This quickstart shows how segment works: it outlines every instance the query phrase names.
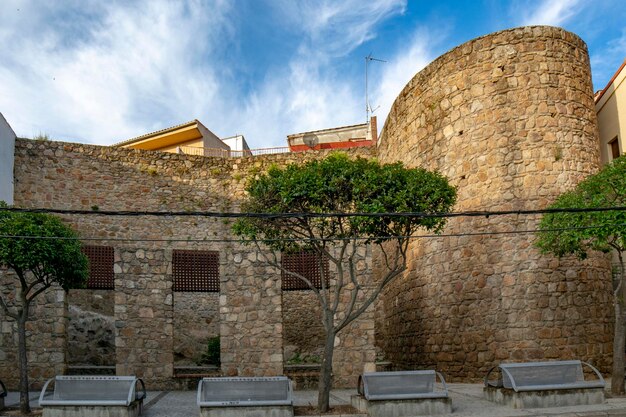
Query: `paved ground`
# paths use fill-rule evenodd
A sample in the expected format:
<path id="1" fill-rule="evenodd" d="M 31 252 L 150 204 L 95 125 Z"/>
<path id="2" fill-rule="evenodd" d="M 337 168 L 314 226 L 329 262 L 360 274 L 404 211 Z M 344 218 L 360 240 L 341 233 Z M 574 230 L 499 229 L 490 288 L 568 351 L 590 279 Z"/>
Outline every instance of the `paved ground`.
<path id="1" fill-rule="evenodd" d="M 600 405 L 518 410 L 496 405 L 482 399 L 482 384 L 448 384 L 454 412 L 449 416 L 460 417 L 504 417 L 537 416 L 588 417 L 613 416 L 626 416 L 626 398 L 607 399 L 606 404 Z M 196 405 L 196 391 L 150 391 L 144 404 L 143 417 L 194 417 L 199 415 L 199 411 Z M 317 396 L 316 391 L 295 391 L 295 405 L 315 405 Z M 331 405 L 350 404 L 350 396 L 355 394 L 355 390 L 333 390 L 331 396 Z M 19 398 L 17 393 L 11 391 L 5 401 L 6 406 L 18 406 Z M 36 408 L 39 392 L 32 392 L 31 397 L 31 405 Z M 0 411 L 0 417 L 4 415 Z"/>

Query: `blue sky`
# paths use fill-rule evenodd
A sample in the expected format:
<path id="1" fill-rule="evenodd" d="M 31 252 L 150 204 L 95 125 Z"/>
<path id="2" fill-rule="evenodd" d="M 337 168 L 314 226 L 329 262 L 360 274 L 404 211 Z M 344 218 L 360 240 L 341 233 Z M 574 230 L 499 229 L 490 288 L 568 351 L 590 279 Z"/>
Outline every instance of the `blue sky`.
<path id="1" fill-rule="evenodd" d="M 0 0 L 0 110 L 19 136 L 26 137 L 47 133 L 52 139 L 106 145 L 197 118 L 220 137 L 243 134 L 252 148 L 284 146 L 286 134 L 365 122 L 364 57 L 370 53 L 388 62 L 370 64 L 370 101 L 381 126 L 394 99 L 411 77 L 435 58 L 465 41 L 502 29 L 533 24 L 559 25 L 579 35 L 588 43 L 595 91 L 602 88 L 626 57 L 626 7 L 622 0 L 569 0 L 501 1 L 343 0 L 205 0 L 173 1 L 29 0 Z"/>

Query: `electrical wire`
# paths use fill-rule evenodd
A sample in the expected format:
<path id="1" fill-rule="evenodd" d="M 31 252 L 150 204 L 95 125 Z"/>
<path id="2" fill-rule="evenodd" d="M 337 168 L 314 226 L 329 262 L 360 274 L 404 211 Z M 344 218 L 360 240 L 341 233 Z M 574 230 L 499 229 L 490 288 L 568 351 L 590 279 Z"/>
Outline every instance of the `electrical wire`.
<path id="1" fill-rule="evenodd" d="M 166 242 L 173 243 L 178 242 L 201 243 L 237 243 L 272 242 L 312 242 L 317 241 L 336 242 L 343 241 L 360 240 L 364 241 L 369 240 L 382 240 L 405 239 L 415 240 L 425 238 L 458 237 L 527 234 L 542 232 L 553 232 L 594 229 L 606 227 L 626 227 L 626 223 L 618 223 L 616 224 L 605 224 L 590 226 L 569 227 L 545 229 L 530 229 L 507 231 L 479 232 L 413 235 L 376 236 L 368 237 L 362 236 L 339 238 L 287 238 L 265 239 L 226 239 L 222 238 L 208 239 L 189 239 L 185 238 L 171 239 L 125 238 L 87 237 L 66 237 L 44 236 L 28 236 L 0 235 L 0 238 L 14 239 L 51 240 L 105 241 L 142 242 Z"/>
<path id="2" fill-rule="evenodd" d="M 533 215 L 555 213 L 576 213 L 618 211 L 626 211 L 626 206 L 618 206 L 616 207 L 576 208 L 554 208 L 527 210 L 474 211 L 429 213 L 425 212 L 368 213 L 364 212 L 338 213 L 314 213 L 310 212 L 300 213 L 265 213 L 189 211 L 116 211 L 82 210 L 42 208 L 32 208 L 0 207 L 0 211 L 35 213 L 46 213 L 70 215 L 128 216 L 155 216 L 159 217 L 178 216 L 214 217 L 219 218 L 258 218 L 269 219 L 292 218 L 332 218 L 369 217 L 386 217 L 395 218 L 400 217 L 423 218 L 484 217 L 511 215 Z"/>

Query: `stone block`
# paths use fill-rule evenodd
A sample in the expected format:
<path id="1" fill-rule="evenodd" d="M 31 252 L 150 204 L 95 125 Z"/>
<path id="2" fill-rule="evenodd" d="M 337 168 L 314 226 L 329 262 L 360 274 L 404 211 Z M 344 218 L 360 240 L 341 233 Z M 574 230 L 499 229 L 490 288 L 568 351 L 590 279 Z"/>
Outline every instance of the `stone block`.
<path id="1" fill-rule="evenodd" d="M 491 387 L 485 387 L 483 391 L 485 399 L 495 403 L 508 406 L 517 409 L 538 408 L 561 407 L 584 405 L 603 404 L 605 401 L 604 388 L 573 389 L 553 390 L 537 391 L 517 392 L 511 389 Z"/>
<path id="2" fill-rule="evenodd" d="M 412 417 L 414 416 L 448 414 L 452 412 L 452 403 L 450 398 L 434 398 L 430 399 L 426 398 L 421 399 L 401 400 L 392 400 L 370 401 L 360 395 L 352 395 L 351 400 L 352 406 L 361 412 L 365 412 L 371 417 Z"/>
<path id="3" fill-rule="evenodd" d="M 143 405 L 141 401 L 136 401 L 127 406 L 47 406 L 43 407 L 43 417 L 119 417 L 139 417 Z"/>
<path id="4" fill-rule="evenodd" d="M 506 30 L 476 38 L 440 57 L 413 77 L 393 105 L 379 139 L 379 161 L 436 169 L 458 187 L 457 210 L 510 210 L 520 207 L 546 207 L 555 197 L 598 169 L 597 128 L 587 49 L 582 39 L 559 28 L 537 27 L 519 30 Z M 612 348 L 605 337 L 612 321 L 610 301 L 610 267 L 608 258 L 595 254 L 583 263 L 542 255 L 532 244 L 532 235 L 501 235 L 435 238 L 409 244 L 409 269 L 386 289 L 381 301 L 383 313 L 377 319 L 377 347 L 398 368 L 410 369 L 432 363 L 453 378 L 481 378 L 491 359 L 570 359 L 573 353 L 594 345 L 598 351 L 586 356 L 604 373 L 610 370 Z M 444 232 L 449 235 L 471 231 L 536 229 L 537 221 L 525 215 L 517 219 L 449 219 Z M 383 276 L 384 255 L 374 253 L 374 278 Z M 465 341 L 470 334 L 477 334 L 488 343 L 473 347 Z M 556 283 L 568 297 L 548 291 L 548 283 Z M 547 329 L 560 329 L 568 334 L 561 336 Z M 429 110 L 434 102 L 442 112 Z M 414 128 L 422 122 L 428 129 Z M 469 276 L 482 278 L 473 283 Z"/>
<path id="5" fill-rule="evenodd" d="M 293 406 L 256 406 L 254 407 L 200 407 L 200 417 L 293 417 Z"/>

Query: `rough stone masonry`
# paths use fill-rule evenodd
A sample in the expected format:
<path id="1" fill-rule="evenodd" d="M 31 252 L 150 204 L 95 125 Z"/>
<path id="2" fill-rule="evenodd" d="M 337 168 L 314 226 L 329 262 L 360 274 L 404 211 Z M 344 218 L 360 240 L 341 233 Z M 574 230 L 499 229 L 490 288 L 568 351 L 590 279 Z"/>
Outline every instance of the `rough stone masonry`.
<path id="1" fill-rule="evenodd" d="M 415 239 L 410 248 L 409 270 L 388 289 L 380 302 L 338 339 L 334 374 L 338 385 L 355 386 L 357 374 L 373 366 L 375 342 L 381 355 L 401 369 L 437 368 L 451 381 L 478 379 L 498 361 L 577 358 L 590 362 L 606 373 L 610 366 L 612 329 L 610 262 L 601 254 L 584 261 L 540 255 L 533 247 L 533 234 L 478 235 L 474 233 L 532 230 L 539 219 L 526 216 L 501 217 L 451 219 L 444 232 L 455 236 Z M 561 193 L 598 169 L 597 124 L 593 104 L 589 62 L 585 43 L 572 33 L 553 27 L 525 27 L 498 32 L 467 42 L 435 60 L 408 82 L 391 109 L 377 147 L 352 149 L 350 153 L 441 171 L 458 188 L 459 200 L 456 210 L 510 210 L 543 208 Z M 284 347 L 312 352 L 316 349 L 293 336 L 309 321 L 294 319 L 299 314 L 281 290 L 280 273 L 267 266 L 253 249 L 236 244 L 225 245 L 210 239 L 232 238 L 228 220 L 200 217 L 122 217 L 66 215 L 65 219 L 84 237 L 102 239 L 89 244 L 113 246 L 115 251 L 115 289 L 100 313 L 111 318 L 114 330 L 114 363 L 119 373 L 143 376 L 153 389 L 173 385 L 175 356 L 181 335 L 197 333 L 197 322 L 186 328 L 178 318 L 186 311 L 172 287 L 172 252 L 181 249 L 219 252 L 220 293 L 197 314 L 205 321 L 207 337 L 220 331 L 223 374 L 268 376 L 282 373 L 285 361 Z M 246 180 L 271 166 L 326 156 L 326 151 L 227 159 L 212 158 L 66 143 L 17 139 L 15 149 L 15 204 L 19 206 L 90 210 L 169 211 L 238 211 Z M 34 316 L 42 317 L 29 324 L 32 385 L 63 371 L 69 360 L 67 350 L 67 304 L 80 305 L 56 289 L 45 295 Z M 10 387 L 16 387 L 16 356 L 14 324 L 3 317 L 0 329 L 0 373 Z M 363 253 L 363 273 L 377 275 L 381 261 L 377 254 Z M 216 317 L 206 322 L 212 308 Z M 12 297 L 3 284 L 3 294 Z"/>

